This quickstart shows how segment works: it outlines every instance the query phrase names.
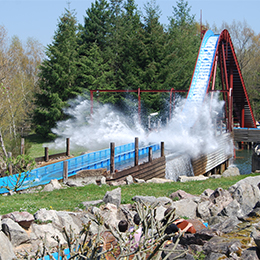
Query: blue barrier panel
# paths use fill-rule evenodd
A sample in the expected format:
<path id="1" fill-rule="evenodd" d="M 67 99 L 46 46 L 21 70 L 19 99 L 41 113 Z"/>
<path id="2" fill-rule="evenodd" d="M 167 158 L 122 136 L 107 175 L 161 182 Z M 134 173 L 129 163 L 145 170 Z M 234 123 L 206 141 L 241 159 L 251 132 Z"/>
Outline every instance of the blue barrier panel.
<path id="1" fill-rule="evenodd" d="M 25 180 L 19 190 L 26 189 L 30 187 L 47 184 L 50 180 L 55 179 L 59 180 L 63 178 L 63 161 L 34 169 L 27 175 L 23 172 L 21 175 L 17 174 L 11 176 L 5 177 L 0 178 L 0 193 L 4 193 L 9 191 L 5 187 L 13 188 L 16 183 L 18 178 L 21 177 L 22 180 L 24 176 L 26 176 Z M 93 169 L 106 168 L 108 171 L 110 167 L 110 148 L 86 154 L 66 160 L 68 161 L 68 176 L 72 176 L 76 174 L 79 170 Z M 117 167 L 125 165 L 125 167 L 130 164 L 134 164 L 132 159 L 135 157 L 135 143 L 130 143 L 116 147 L 115 148 L 115 164 Z M 149 147 L 152 147 L 153 152 L 161 148 L 159 144 L 151 144 L 150 146 L 139 148 L 139 156 L 142 157 L 148 154 L 149 150 Z"/>

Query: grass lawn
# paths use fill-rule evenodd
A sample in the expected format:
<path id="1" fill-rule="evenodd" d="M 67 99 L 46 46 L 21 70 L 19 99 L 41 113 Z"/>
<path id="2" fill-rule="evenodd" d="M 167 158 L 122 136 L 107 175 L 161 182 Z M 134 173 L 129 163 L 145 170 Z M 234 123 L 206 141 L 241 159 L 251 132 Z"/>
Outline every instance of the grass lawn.
<path id="1" fill-rule="evenodd" d="M 83 187 L 72 187 L 64 189 L 52 191 L 53 192 L 42 192 L 30 194 L 16 194 L 12 196 L 0 196 L 0 213 L 1 215 L 15 211 L 26 211 L 34 214 L 38 209 L 42 208 L 69 211 L 75 211 L 77 207 L 83 208 L 82 202 L 102 199 L 107 191 L 113 190 L 118 187 L 105 185 L 101 186 L 93 185 L 94 184 Z M 149 183 L 128 185 L 121 186 L 122 204 L 133 203 L 132 198 L 136 195 L 161 197 L 162 196 L 168 196 L 172 193 L 180 189 L 195 195 L 199 195 L 207 188 L 214 190 L 219 187 L 226 189 L 245 177 L 260 175 L 256 173 L 254 174 L 216 179 L 210 179 L 203 181 L 192 181 L 183 183 L 177 182 L 159 184 Z"/>

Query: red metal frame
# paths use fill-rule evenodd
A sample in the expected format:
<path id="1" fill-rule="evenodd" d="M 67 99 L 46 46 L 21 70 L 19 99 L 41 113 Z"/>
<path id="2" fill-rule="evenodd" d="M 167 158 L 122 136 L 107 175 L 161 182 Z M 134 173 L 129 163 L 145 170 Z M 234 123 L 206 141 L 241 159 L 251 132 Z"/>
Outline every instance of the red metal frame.
<path id="1" fill-rule="evenodd" d="M 227 123 L 227 127 L 231 132 L 233 128 L 234 101 L 233 97 L 237 91 L 236 86 L 233 85 L 234 81 L 234 70 L 238 71 L 239 78 L 243 91 L 243 95 L 241 100 L 237 100 L 234 102 L 238 102 L 241 109 L 239 112 L 240 116 L 239 122 L 241 127 L 252 127 L 256 128 L 256 122 L 252 110 L 247 92 L 239 65 L 232 42 L 229 34 L 227 30 L 223 30 L 220 35 L 217 48 L 215 55 L 214 62 L 214 66 L 212 66 L 208 88 L 207 93 L 211 91 L 215 91 L 216 65 L 220 66 L 221 77 L 222 87 L 223 98 L 225 102 L 225 107 Z M 249 109 L 247 116 L 252 123 L 245 125 L 245 99 Z"/>
<path id="2" fill-rule="evenodd" d="M 140 124 L 141 122 L 141 94 L 142 92 L 147 93 L 161 93 L 170 92 L 170 104 L 169 115 L 169 119 L 171 119 L 171 115 L 172 99 L 172 92 L 174 97 L 173 101 L 175 101 L 175 93 L 178 92 L 187 92 L 187 90 L 176 90 L 173 88 L 172 88 L 169 90 L 142 90 L 139 88 L 136 90 L 90 90 L 90 95 L 91 107 L 90 112 L 92 116 L 93 112 L 93 93 L 109 92 L 110 93 L 117 92 L 121 92 L 125 93 L 129 92 L 133 92 L 138 94 L 138 114 Z M 174 102 L 173 103 L 174 105 Z"/>

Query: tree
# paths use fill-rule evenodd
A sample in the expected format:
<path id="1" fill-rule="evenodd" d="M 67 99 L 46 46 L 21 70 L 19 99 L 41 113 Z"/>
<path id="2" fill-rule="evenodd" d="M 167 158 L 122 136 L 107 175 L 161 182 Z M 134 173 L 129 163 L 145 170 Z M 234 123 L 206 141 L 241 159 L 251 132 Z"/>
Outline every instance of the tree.
<path id="1" fill-rule="evenodd" d="M 168 27 L 168 39 L 166 51 L 167 51 L 165 61 L 164 59 L 165 75 L 165 79 L 164 86 L 169 88 L 170 87 L 177 89 L 184 89 L 188 90 L 192 76 L 200 43 L 200 35 L 197 28 L 194 16 L 189 13 L 191 9 L 188 5 L 188 2 L 184 0 L 179 0 L 176 7 L 173 7 L 173 16 L 169 18 L 170 23 Z"/>
<path id="2" fill-rule="evenodd" d="M 34 114 L 34 122 L 36 126 L 36 132 L 44 136 L 52 137 L 51 130 L 56 124 L 57 120 L 62 120 L 66 118 L 62 110 L 67 105 L 66 101 L 82 92 L 81 88 L 78 84 L 78 65 L 79 61 L 77 37 L 78 29 L 76 18 L 74 13 L 66 9 L 65 8 L 65 14 L 60 19 L 57 30 L 55 33 L 52 44 L 48 45 L 46 53 L 47 58 L 42 63 L 40 67 L 39 82 L 40 91 L 36 95 L 36 101 L 37 107 Z"/>
<path id="3" fill-rule="evenodd" d="M 30 129 L 31 123 L 31 115 L 33 108 L 33 92 L 34 92 L 37 80 L 37 67 L 41 61 L 42 53 L 42 47 L 38 42 L 28 38 L 26 45 L 23 45 L 17 36 L 14 36 L 11 40 L 10 46 L 8 43 L 8 39 L 4 27 L 0 27 L 0 32 L 0 94 L 0 130 L 2 138 L 2 144 L 5 144 L 5 149 L 11 152 L 15 155 L 19 154 L 19 149 L 16 148 L 20 141 L 19 137 L 24 135 L 26 129 Z"/>

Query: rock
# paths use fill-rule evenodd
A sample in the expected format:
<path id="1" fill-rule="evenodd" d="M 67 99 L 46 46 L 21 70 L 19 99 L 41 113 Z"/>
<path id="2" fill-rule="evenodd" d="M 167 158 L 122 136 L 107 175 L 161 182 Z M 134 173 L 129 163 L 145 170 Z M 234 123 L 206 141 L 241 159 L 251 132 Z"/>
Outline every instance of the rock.
<path id="1" fill-rule="evenodd" d="M 194 260 L 194 257 L 190 254 L 184 251 L 186 250 L 180 245 L 177 245 L 176 250 L 173 250 L 174 244 L 175 243 L 169 243 L 164 247 L 165 251 L 162 252 L 162 258 L 160 259 L 174 260 L 172 259 L 185 260 Z M 168 254 L 168 253 L 172 251 L 167 258 L 165 258 Z"/>
<path id="2" fill-rule="evenodd" d="M 107 191 L 104 197 L 103 198 L 104 203 L 111 203 L 117 206 L 118 207 L 120 206 L 121 202 L 121 188 L 119 188 L 121 187 L 117 188 L 111 191 Z"/>
<path id="3" fill-rule="evenodd" d="M 242 215 L 247 215 L 254 208 L 256 204 L 259 200 L 260 196 L 259 186 L 260 182 L 260 176 L 256 176 L 254 177 L 248 177 L 242 180 L 231 186 L 228 190 L 234 199 L 240 204 L 241 210 Z"/>
<path id="4" fill-rule="evenodd" d="M 209 255 L 213 253 L 220 254 L 222 254 L 226 256 L 229 256 L 230 253 L 233 252 L 241 250 L 241 245 L 240 241 L 233 239 L 235 240 L 219 237 L 216 236 L 212 238 L 207 242 L 203 245 L 203 250 L 205 251 L 206 255 Z M 211 259 L 213 258 L 208 258 Z"/>
<path id="5" fill-rule="evenodd" d="M 134 182 L 133 177 L 130 175 L 126 177 L 126 184 L 129 185 L 133 184 Z"/>
<path id="6" fill-rule="evenodd" d="M 84 185 L 80 179 L 69 179 L 65 184 L 70 187 L 83 187 Z"/>
<path id="7" fill-rule="evenodd" d="M 175 215 L 178 217 L 183 217 L 192 218 L 190 219 L 196 218 L 197 204 L 191 199 L 181 199 L 183 200 L 176 201 L 172 203 L 172 207 L 176 208 L 175 209 Z"/>
<path id="8" fill-rule="evenodd" d="M 60 220 L 60 222 L 63 228 L 65 228 L 68 233 L 71 232 L 73 232 L 74 235 L 79 234 L 82 228 L 82 221 L 72 212 L 61 211 L 57 211 L 57 214 Z"/>
<path id="9" fill-rule="evenodd" d="M 16 259 L 15 253 L 14 252 L 13 247 L 10 241 L 4 233 L 0 231 L 0 256 L 1 260 L 11 260 Z"/>
<path id="10" fill-rule="evenodd" d="M 149 180 L 147 180 L 147 183 L 166 183 L 173 182 L 173 180 L 161 178 L 153 178 Z"/>
<path id="11" fill-rule="evenodd" d="M 56 247 L 58 244 L 56 240 L 53 237 L 59 238 L 61 244 L 65 244 L 65 239 L 62 233 L 54 227 L 52 223 L 44 224 L 37 224 L 33 223 L 31 227 L 31 231 L 34 235 L 34 242 L 38 243 L 41 241 L 42 243 L 43 239 L 46 241 L 46 246 L 49 247 Z"/>
<path id="12" fill-rule="evenodd" d="M 208 197 L 215 191 L 211 189 L 207 189 L 205 190 L 204 191 L 201 195 L 204 196 Z"/>
<path id="13" fill-rule="evenodd" d="M 87 209 L 90 205 L 91 206 L 97 205 L 103 203 L 103 200 L 97 200 L 93 201 L 89 201 L 83 202 L 82 203 Z"/>
<path id="14" fill-rule="evenodd" d="M 236 200 L 232 200 L 228 205 L 224 207 L 220 213 L 218 213 L 218 216 L 221 216 L 233 218 L 237 218 L 237 216 L 241 216 L 242 215 L 242 211 L 241 210 L 240 205 Z"/>
<path id="15" fill-rule="evenodd" d="M 31 240 L 30 239 L 25 230 L 17 223 L 10 218 L 6 218 L 2 220 L 2 224 L 6 224 L 8 226 L 11 237 L 11 242 L 14 247 L 18 246 L 21 244 L 27 243 Z"/>
<path id="16" fill-rule="evenodd" d="M 124 214 L 120 211 L 118 209 L 115 204 L 108 203 L 103 207 L 101 212 L 100 213 L 102 217 L 103 217 L 106 224 L 109 225 L 116 227 L 117 227 L 120 220 L 125 219 L 125 218 Z"/>
<path id="17" fill-rule="evenodd" d="M 240 221 L 236 218 L 221 218 L 221 222 L 218 223 L 214 225 L 210 225 L 211 227 L 211 228 L 215 229 L 224 233 L 229 233 L 233 231 L 234 231 L 235 227 L 240 223 L 242 222 Z M 209 223 L 211 223 L 210 220 Z"/>
<path id="18" fill-rule="evenodd" d="M 51 180 L 49 184 L 45 185 L 42 191 L 42 192 L 47 191 L 49 192 L 54 190 L 57 189 L 61 189 L 62 187 L 60 183 L 59 183 L 57 179 L 52 179 L 54 180 Z"/>
<path id="19" fill-rule="evenodd" d="M 156 199 L 156 204 L 157 202 L 159 206 L 160 205 L 167 207 L 168 205 L 168 207 L 172 205 L 172 200 L 170 198 L 166 197 L 159 197 L 157 198 Z"/>
<path id="20" fill-rule="evenodd" d="M 199 181 L 208 179 L 208 177 L 203 176 L 205 175 L 200 175 L 198 176 L 179 176 L 178 179 L 179 182 L 196 181 Z"/>
<path id="21" fill-rule="evenodd" d="M 29 229 L 30 226 L 34 220 L 34 216 L 31 214 L 27 212 L 22 212 L 14 211 L 16 212 L 9 213 L 5 215 L 2 216 L 2 219 L 7 218 L 9 218 L 16 222 L 22 227 L 26 229 Z"/>
<path id="22" fill-rule="evenodd" d="M 224 177 L 237 176 L 241 175 L 240 174 L 240 172 L 238 168 L 239 167 L 237 167 L 233 165 L 229 167 L 222 173 L 223 178 Z"/>
<path id="23" fill-rule="evenodd" d="M 240 259 L 247 260 L 259 260 L 260 258 L 259 259 L 260 255 L 259 250 L 257 247 L 253 247 L 249 248 L 243 251 L 241 255 Z"/>
<path id="24" fill-rule="evenodd" d="M 100 185 L 106 185 L 106 177 L 104 176 L 102 176 L 100 180 Z"/>
<path id="25" fill-rule="evenodd" d="M 167 208 L 161 205 L 160 206 L 156 208 L 156 217 L 155 215 L 156 220 L 161 221 L 164 217 L 164 213 Z"/>
<path id="26" fill-rule="evenodd" d="M 175 199 L 183 199 L 190 198 L 194 198 L 195 196 L 185 192 L 186 191 L 181 190 L 177 190 L 179 191 L 173 192 L 172 195 L 171 193 L 169 197 L 174 200 Z"/>
<path id="27" fill-rule="evenodd" d="M 153 196 L 135 196 L 131 199 L 136 202 L 141 202 L 139 203 L 143 202 L 145 204 L 152 204 L 156 202 L 157 198 Z"/>
<path id="28" fill-rule="evenodd" d="M 141 179 L 135 178 L 135 182 L 140 184 L 141 183 L 145 183 L 145 180 Z"/>

